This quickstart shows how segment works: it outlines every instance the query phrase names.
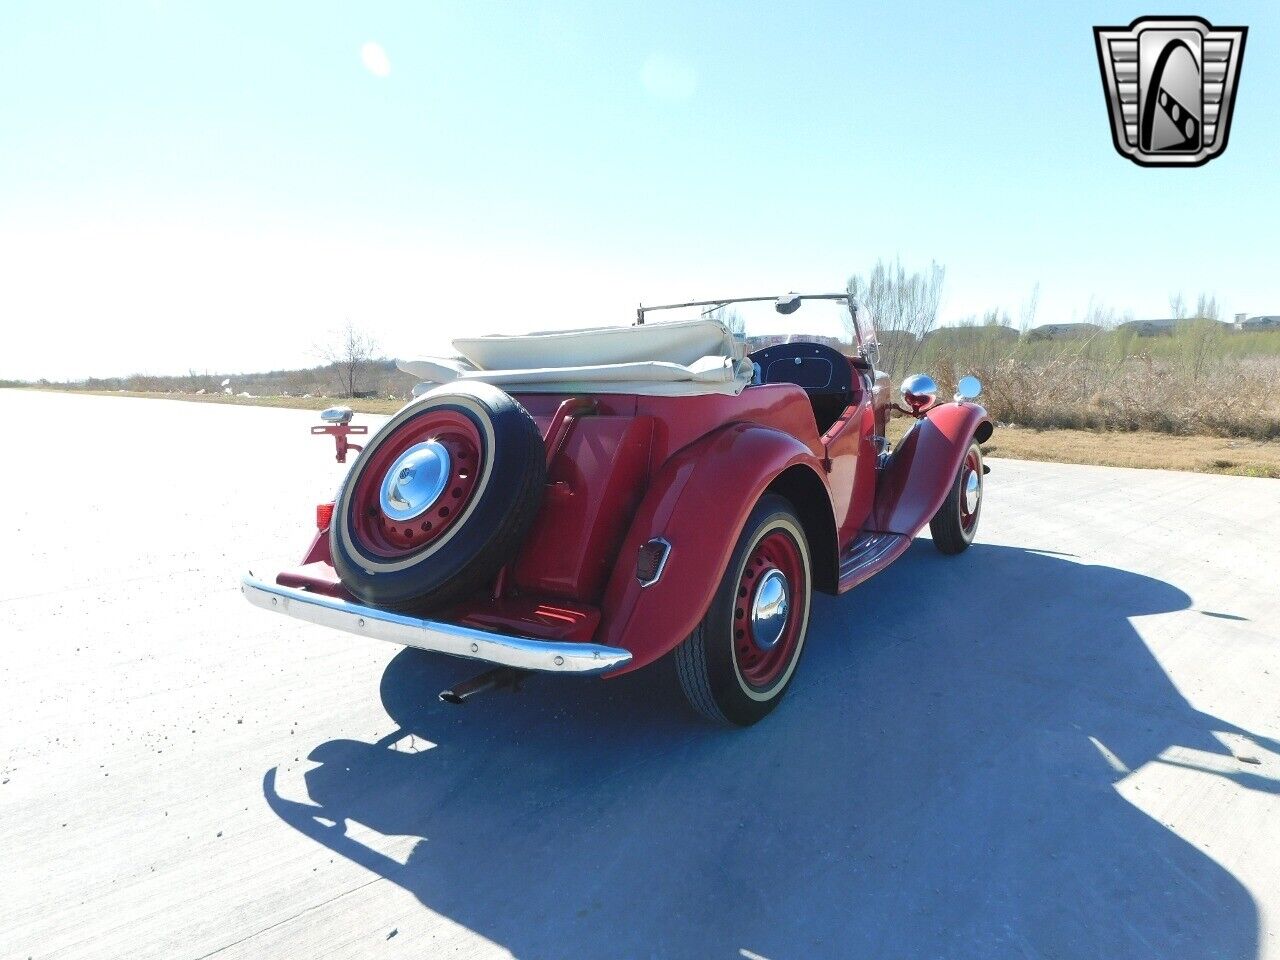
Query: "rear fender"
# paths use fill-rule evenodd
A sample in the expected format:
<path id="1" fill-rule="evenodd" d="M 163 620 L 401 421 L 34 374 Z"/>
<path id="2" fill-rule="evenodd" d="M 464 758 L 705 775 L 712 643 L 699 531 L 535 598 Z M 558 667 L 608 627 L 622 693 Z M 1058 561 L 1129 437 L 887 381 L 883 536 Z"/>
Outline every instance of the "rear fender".
<path id="1" fill-rule="evenodd" d="M 984 408 L 968 401 L 938 405 L 915 425 L 897 446 L 889 463 L 878 476 L 875 504 L 867 527 L 876 532 L 914 536 L 937 512 L 951 487 L 961 463 L 975 434 L 981 443 L 990 436 L 993 426 Z"/>
<path id="2" fill-rule="evenodd" d="M 815 567 L 836 561 L 816 552 L 834 543 L 834 526 L 829 493 L 820 459 L 801 441 L 779 430 L 748 424 L 733 424 L 720 429 L 674 454 L 656 474 L 635 515 L 619 553 L 605 593 L 601 623 L 594 642 L 629 650 L 634 658 L 619 674 L 643 666 L 666 654 L 691 633 L 703 616 L 723 575 L 740 532 L 752 508 L 777 478 L 786 473 L 793 487 L 818 492 L 821 497 L 820 512 L 810 503 L 806 509 L 828 525 L 825 538 L 816 530 L 821 546 L 813 547 Z M 636 563 L 641 545 L 660 537 L 672 545 L 659 581 L 642 588 L 636 576 Z M 811 472 L 813 482 L 797 487 L 791 468 Z"/>

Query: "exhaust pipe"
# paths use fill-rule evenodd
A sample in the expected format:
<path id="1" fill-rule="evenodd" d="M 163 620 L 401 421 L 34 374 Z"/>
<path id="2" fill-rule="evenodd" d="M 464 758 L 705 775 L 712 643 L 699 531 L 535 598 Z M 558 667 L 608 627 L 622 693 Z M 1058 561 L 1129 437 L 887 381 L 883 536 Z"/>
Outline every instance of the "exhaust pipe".
<path id="1" fill-rule="evenodd" d="M 514 692 L 519 689 L 520 683 L 529 672 L 506 666 L 501 666 L 480 674 L 454 687 L 439 693 L 439 700 L 446 703 L 461 705 L 480 693 L 493 689 L 509 688 Z"/>

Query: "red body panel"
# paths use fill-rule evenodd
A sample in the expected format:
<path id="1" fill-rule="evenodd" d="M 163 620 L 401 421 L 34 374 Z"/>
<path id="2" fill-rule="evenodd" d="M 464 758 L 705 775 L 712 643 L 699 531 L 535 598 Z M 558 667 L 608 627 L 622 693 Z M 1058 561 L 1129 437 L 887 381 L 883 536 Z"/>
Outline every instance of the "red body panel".
<path id="1" fill-rule="evenodd" d="M 811 406 L 803 389 L 785 384 L 758 386 L 737 396 L 656 397 L 627 395 L 593 395 L 598 413 L 576 419 L 550 466 L 543 508 L 514 565 L 515 586 L 531 594 L 598 604 L 616 560 L 620 541 L 630 528 L 636 508 L 671 455 L 731 422 L 767 423 L 792 437 L 817 458 L 822 450 Z M 519 394 L 515 397 L 527 408 L 545 434 L 565 397 L 559 395 Z"/>
<path id="2" fill-rule="evenodd" d="M 970 441 L 980 425 L 989 421 L 985 410 L 976 403 L 945 403 L 931 410 L 900 442 L 890 464 L 878 477 L 875 504 L 867 529 L 878 532 L 914 535 L 931 519 L 941 505 L 955 478 Z"/>
<path id="3" fill-rule="evenodd" d="M 590 642 L 596 632 L 600 617 L 598 608 L 562 600 L 544 600 L 533 597 L 517 596 L 498 599 L 481 597 L 450 610 L 449 620 L 479 629 L 543 639 Z"/>
<path id="4" fill-rule="evenodd" d="M 667 397 L 647 396 L 637 397 L 637 414 L 652 416 L 655 421 L 652 470 L 656 471 L 672 455 L 726 423 L 751 423 L 774 428 L 794 438 L 815 455 L 821 457 L 821 448 L 812 406 L 802 388 L 789 384 L 766 384 L 749 388 L 738 396 L 710 395 L 691 397 Z"/>
<path id="5" fill-rule="evenodd" d="M 822 438 L 825 454 L 833 512 L 838 529 L 837 542 L 843 544 L 855 537 L 871 511 L 875 484 L 874 476 L 877 451 L 871 439 L 874 420 L 872 398 L 864 393 L 857 405 L 851 405 Z"/>
<path id="6" fill-rule="evenodd" d="M 331 564 L 331 556 L 329 544 L 328 528 L 326 527 L 318 530 L 303 560 L 303 564 L 307 565 L 319 562 L 326 564 Z"/>
<path id="7" fill-rule="evenodd" d="M 881 432 L 876 429 L 877 415 L 874 398 L 861 408 L 860 441 L 862 445 L 857 463 L 848 523 L 840 528 L 837 542 L 843 545 L 864 528 L 873 508 L 876 493 L 878 448 L 873 438 Z"/>
<path id="8" fill-rule="evenodd" d="M 671 455 L 724 424 L 735 422 L 749 422 L 777 428 L 797 438 L 817 455 L 822 450 L 811 405 L 803 389 L 790 384 L 766 384 L 752 387 L 735 396 L 715 394 L 696 396 L 652 396 L 593 394 L 599 416 L 640 416 L 653 418 L 654 425 L 649 474 L 653 474 Z M 527 409 L 544 433 L 565 396 L 558 394 L 518 394 L 514 397 Z"/>
<path id="9" fill-rule="evenodd" d="M 618 547 L 646 485 L 653 423 L 649 417 L 585 416 L 576 420 L 549 468 L 543 506 L 513 568 L 516 589 L 531 594 L 597 603 Z"/>
<path id="10" fill-rule="evenodd" d="M 706 606 L 719 581 L 746 517 L 773 478 L 792 465 L 804 465 L 825 481 L 821 459 L 801 441 L 777 429 L 744 423 L 722 427 L 668 459 L 652 482 L 619 553 L 604 598 L 601 627 L 595 642 L 627 649 L 634 655 L 626 670 L 636 669 L 662 656 L 682 640 L 705 614 Z M 672 545 L 665 569 L 659 582 L 643 588 L 635 576 L 635 559 L 642 544 L 660 536 Z"/>

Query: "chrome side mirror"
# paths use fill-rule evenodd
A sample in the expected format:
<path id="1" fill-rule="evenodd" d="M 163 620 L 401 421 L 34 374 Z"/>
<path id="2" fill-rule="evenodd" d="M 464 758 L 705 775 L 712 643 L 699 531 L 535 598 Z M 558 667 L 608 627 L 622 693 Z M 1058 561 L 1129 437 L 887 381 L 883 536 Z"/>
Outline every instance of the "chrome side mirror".
<path id="1" fill-rule="evenodd" d="M 976 400 L 981 395 L 982 389 L 982 385 L 978 378 L 972 375 L 961 378 L 958 383 L 954 398 L 955 402 Z"/>
<path id="2" fill-rule="evenodd" d="M 354 415 L 354 411 L 351 408 L 343 406 L 335 406 L 323 410 L 320 414 L 320 419 L 326 423 L 335 424 L 345 424 L 349 423 Z"/>
<path id="3" fill-rule="evenodd" d="M 938 388 L 935 382 L 931 377 L 921 374 L 907 376 L 903 381 L 900 387 L 904 403 L 913 415 L 921 415 L 936 402 Z"/>

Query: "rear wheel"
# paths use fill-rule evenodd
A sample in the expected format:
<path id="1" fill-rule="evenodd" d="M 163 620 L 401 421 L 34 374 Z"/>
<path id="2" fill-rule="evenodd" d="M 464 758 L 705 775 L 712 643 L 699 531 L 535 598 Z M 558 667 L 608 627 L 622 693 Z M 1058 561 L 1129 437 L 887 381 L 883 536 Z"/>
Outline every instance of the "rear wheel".
<path id="1" fill-rule="evenodd" d="M 769 493 L 760 500 L 747 520 L 705 617 L 673 653 L 680 685 L 693 707 L 713 721 L 744 726 L 757 722 L 774 709 L 791 682 L 805 643 L 811 600 L 811 558 L 803 528 L 789 500 Z"/>
<path id="2" fill-rule="evenodd" d="M 959 468 L 948 495 L 929 524 L 934 542 L 938 550 L 945 554 L 957 554 L 965 550 L 973 541 L 981 511 L 984 480 L 984 471 L 979 443 L 972 442 Z"/>

